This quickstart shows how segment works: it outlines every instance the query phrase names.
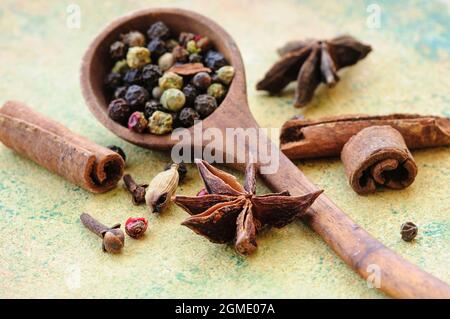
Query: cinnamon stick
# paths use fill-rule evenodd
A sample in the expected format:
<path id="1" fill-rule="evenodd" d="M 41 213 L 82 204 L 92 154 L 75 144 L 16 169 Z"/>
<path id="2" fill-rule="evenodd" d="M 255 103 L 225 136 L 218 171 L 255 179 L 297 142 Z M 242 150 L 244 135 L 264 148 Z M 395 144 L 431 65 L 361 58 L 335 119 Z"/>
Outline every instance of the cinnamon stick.
<path id="1" fill-rule="evenodd" d="M 62 125 L 45 117 L 18 101 L 7 101 L 0 110 L 0 141 L 6 146 L 53 172 L 65 178 L 75 184 L 95 193 L 105 192 L 115 187 L 123 174 L 125 164 L 120 155 L 102 146 L 98 145 L 71 131 Z"/>
<path id="2" fill-rule="evenodd" d="M 414 149 L 450 145 L 450 118 L 434 116 L 423 116 L 415 114 L 392 114 L 390 115 L 375 116 L 363 115 L 350 115 L 330 117 L 326 117 L 316 120 L 295 119 L 289 120 L 282 126 L 280 137 L 280 147 L 284 154 L 292 159 L 339 156 L 344 144 L 354 135 L 366 127 L 384 125 L 390 125 L 401 133 L 409 149 Z"/>
<path id="3" fill-rule="evenodd" d="M 408 187 L 414 180 L 417 173 L 417 167 L 411 154 L 407 147 L 401 134 L 396 130 L 390 126 L 374 126 L 363 129 L 355 135 L 344 145 L 341 156 L 350 185 L 359 194 L 366 194 L 375 192 L 378 184 L 389 188 L 400 189 Z"/>

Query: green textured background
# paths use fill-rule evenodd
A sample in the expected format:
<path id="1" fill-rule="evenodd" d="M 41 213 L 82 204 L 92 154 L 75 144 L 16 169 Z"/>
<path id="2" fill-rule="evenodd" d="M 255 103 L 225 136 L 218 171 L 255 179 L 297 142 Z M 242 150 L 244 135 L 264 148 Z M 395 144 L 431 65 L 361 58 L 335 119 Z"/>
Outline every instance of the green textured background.
<path id="1" fill-rule="evenodd" d="M 104 195 L 93 195 L 67 182 L 0 145 L 0 297 L 90 297 L 194 297 L 337 297 L 378 298 L 386 296 L 368 287 L 366 282 L 350 270 L 318 236 L 298 221 L 282 229 L 272 229 L 259 234 L 259 252 L 248 258 L 239 257 L 230 246 L 212 244 L 179 224 L 187 214 L 174 206 L 162 216 L 148 216 L 145 207 L 134 207 L 122 186 Z M 200 1 L 164 1 L 164 5 L 188 8 L 209 16 L 228 30 L 238 43 L 245 61 L 250 107 L 258 122 L 265 127 L 280 127 L 284 121 L 299 112 L 310 118 L 354 112 L 378 113 L 413 112 L 450 116 L 450 7 L 447 1 L 337 1 Z M 0 103 L 10 99 L 19 99 L 100 144 L 119 144 L 129 156 L 128 172 L 140 180 L 150 180 L 169 160 L 168 154 L 138 148 L 119 139 L 100 125 L 88 111 L 81 95 L 78 77 L 81 57 L 91 40 L 108 21 L 133 10 L 161 5 L 162 1 L 30 1 L 2 0 L 0 7 Z M 450 282 L 449 264 L 450 258 L 450 148 L 438 148 L 414 153 L 419 169 L 415 184 L 403 191 L 386 190 L 367 197 L 357 196 L 348 186 L 341 163 L 337 160 L 299 161 L 297 165 L 357 222 L 386 245 L 446 282 Z M 276 59 L 275 49 L 290 39 L 309 37 L 328 38 L 345 31 L 372 45 L 374 50 L 364 61 L 340 73 L 342 81 L 332 90 L 320 88 L 310 106 L 301 110 L 291 107 L 293 90 L 289 90 L 281 97 L 270 97 L 254 90 L 255 83 Z M 128 216 L 147 216 L 151 226 L 144 240 L 126 240 L 126 248 L 121 255 L 114 256 L 100 252 L 100 240 L 83 228 L 78 218 L 80 212 L 89 212 L 106 223 L 124 222 Z M 404 243 L 399 236 L 399 225 L 408 220 L 416 222 L 420 229 L 418 239 L 412 243 Z M 81 7 L 81 29 L 66 28 L 66 7 L 73 2 Z M 187 180 L 178 190 L 178 194 L 195 194 L 202 184 L 191 164 Z M 371 2 L 381 6 L 381 28 L 373 29 L 366 27 L 367 7 Z M 267 192 L 266 188 L 259 182 L 258 192 Z"/>

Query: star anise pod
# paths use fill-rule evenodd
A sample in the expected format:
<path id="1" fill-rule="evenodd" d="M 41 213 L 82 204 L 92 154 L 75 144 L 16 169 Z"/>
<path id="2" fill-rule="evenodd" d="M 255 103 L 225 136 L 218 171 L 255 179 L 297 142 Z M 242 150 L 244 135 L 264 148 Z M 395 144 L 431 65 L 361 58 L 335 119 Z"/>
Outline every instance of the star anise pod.
<path id="1" fill-rule="evenodd" d="M 342 36 L 329 40 L 315 40 L 295 41 L 289 42 L 277 51 L 281 57 L 269 70 L 263 79 L 257 83 L 256 90 L 264 90 L 274 94 L 279 92 L 292 81 L 297 81 L 294 106 L 299 107 L 305 106 L 312 99 L 315 90 L 321 82 L 333 87 L 339 80 L 337 73 L 339 69 L 355 64 L 366 56 L 372 50 L 370 45 L 366 45 L 349 36 Z"/>
<path id="2" fill-rule="evenodd" d="M 188 227 L 198 234 L 203 236 L 215 243 L 225 243 L 234 242 L 236 251 L 244 255 L 249 255 L 257 249 L 256 234 L 260 228 L 266 225 L 280 228 L 290 223 L 298 216 L 304 214 L 318 196 L 323 192 L 322 190 L 299 196 L 291 196 L 287 191 L 256 196 L 256 169 L 254 164 L 247 164 L 244 187 L 240 184 L 234 176 L 214 167 L 203 160 L 196 160 L 197 167 L 205 185 L 208 194 L 201 196 L 176 196 L 173 201 L 191 215 L 181 224 Z"/>

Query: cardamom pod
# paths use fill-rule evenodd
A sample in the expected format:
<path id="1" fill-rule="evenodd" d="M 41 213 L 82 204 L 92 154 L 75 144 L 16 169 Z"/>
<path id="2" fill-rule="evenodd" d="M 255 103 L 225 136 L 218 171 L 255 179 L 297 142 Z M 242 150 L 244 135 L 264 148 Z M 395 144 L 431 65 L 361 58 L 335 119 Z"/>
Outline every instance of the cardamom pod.
<path id="1" fill-rule="evenodd" d="M 172 199 L 171 198 L 174 194 L 178 185 L 179 179 L 178 164 L 172 164 L 169 170 L 164 171 L 156 175 L 150 183 L 147 189 L 145 196 L 145 200 L 150 212 L 155 213 L 160 213 L 164 211 L 169 205 Z"/>

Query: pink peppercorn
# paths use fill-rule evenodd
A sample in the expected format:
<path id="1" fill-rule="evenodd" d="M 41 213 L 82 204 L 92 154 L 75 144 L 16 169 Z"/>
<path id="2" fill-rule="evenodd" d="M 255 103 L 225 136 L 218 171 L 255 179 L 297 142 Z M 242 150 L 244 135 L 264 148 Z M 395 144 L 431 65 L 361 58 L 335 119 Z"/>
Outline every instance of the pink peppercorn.
<path id="1" fill-rule="evenodd" d="M 139 133 L 142 133 L 147 129 L 148 125 L 148 121 L 145 117 L 144 113 L 140 112 L 133 112 L 129 118 L 128 123 L 128 127 L 129 129 Z"/>
<path id="2" fill-rule="evenodd" d="M 142 237 L 145 232 L 146 231 L 148 226 L 148 222 L 146 218 L 133 218 L 131 217 L 126 221 L 125 228 L 126 233 L 131 237 L 136 239 Z"/>

